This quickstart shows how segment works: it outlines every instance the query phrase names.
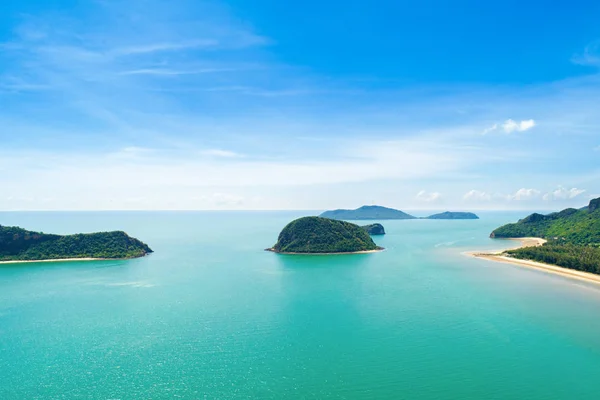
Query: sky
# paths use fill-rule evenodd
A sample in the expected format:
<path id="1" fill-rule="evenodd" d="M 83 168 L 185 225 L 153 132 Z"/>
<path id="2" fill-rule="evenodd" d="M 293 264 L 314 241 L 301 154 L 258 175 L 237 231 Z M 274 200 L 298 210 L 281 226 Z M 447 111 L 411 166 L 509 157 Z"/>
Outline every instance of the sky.
<path id="1" fill-rule="evenodd" d="M 0 210 L 319 210 L 377 204 L 407 210 L 555 210 L 586 205 L 600 190 L 600 2 L 575 0 L 568 2 L 526 1 L 306 1 L 244 0 L 216 1 L 192 0 L 4 0 L 0 6 Z"/>

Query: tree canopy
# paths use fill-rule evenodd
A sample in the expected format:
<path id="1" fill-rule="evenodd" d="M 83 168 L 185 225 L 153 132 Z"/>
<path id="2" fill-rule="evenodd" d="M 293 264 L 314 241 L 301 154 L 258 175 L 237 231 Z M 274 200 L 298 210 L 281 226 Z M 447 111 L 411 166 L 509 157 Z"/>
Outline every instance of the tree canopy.
<path id="1" fill-rule="evenodd" d="M 124 232 L 120 231 L 92 233 L 88 234 L 61 235 L 47 234 L 40 232 L 33 232 L 17 227 L 0 226 L 0 261 L 14 261 L 43 260 L 77 258 L 96 258 L 119 259 L 140 257 L 152 252 L 148 245 L 136 239 L 129 236 Z"/>
<path id="2" fill-rule="evenodd" d="M 548 242 L 542 246 L 530 247 L 506 251 L 506 254 L 512 257 L 543 262 L 573 269 L 600 274 L 600 198 L 591 201 L 589 205 L 580 209 L 569 208 L 558 212 L 545 215 L 537 213 L 532 214 L 516 223 L 508 224 L 498 228 L 491 233 L 490 237 L 501 238 L 530 237 L 546 238 Z"/>
<path id="3" fill-rule="evenodd" d="M 288 253 L 340 253 L 375 250 L 380 249 L 373 241 L 365 229 L 357 225 L 348 222 L 319 217 L 303 217 L 290 222 L 280 233 L 277 243 L 273 246 L 272 250 L 277 252 Z"/>

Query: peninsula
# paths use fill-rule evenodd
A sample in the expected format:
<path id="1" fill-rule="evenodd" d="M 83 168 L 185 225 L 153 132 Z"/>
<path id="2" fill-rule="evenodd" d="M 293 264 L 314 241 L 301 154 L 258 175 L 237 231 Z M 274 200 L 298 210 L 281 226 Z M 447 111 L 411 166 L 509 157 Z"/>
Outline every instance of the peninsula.
<path id="1" fill-rule="evenodd" d="M 416 217 L 399 210 L 375 205 L 366 206 L 366 205 L 353 210 L 341 209 L 326 211 L 319 215 L 320 217 L 340 220 L 393 220 L 412 219 L 416 219 Z"/>
<path id="2" fill-rule="evenodd" d="M 490 234 L 491 238 L 526 240 L 523 238 L 540 238 L 536 246 L 527 245 L 497 253 L 479 254 L 474 255 L 498 261 L 511 262 L 521 265 L 539 268 L 545 267 L 548 271 L 568 269 L 579 271 L 583 273 L 600 274 L 600 197 L 590 201 L 588 206 L 578 209 L 571 208 L 546 215 L 535 213 L 515 223 L 507 224 L 496 229 Z M 563 274 L 573 275 L 574 271 L 563 271 Z"/>
<path id="3" fill-rule="evenodd" d="M 319 217 L 304 217 L 295 220 L 286 225 L 279 235 L 277 243 L 273 247 L 265 250 L 285 254 L 342 254 L 376 252 L 384 249 L 377 246 L 364 228 L 348 222 Z"/>
<path id="4" fill-rule="evenodd" d="M 0 262 L 11 262 L 42 261 L 76 259 L 86 260 L 95 259 L 125 259 L 141 257 L 153 252 L 149 246 L 121 231 L 104 232 L 84 234 L 60 235 L 29 231 L 18 227 L 0 226 Z"/>

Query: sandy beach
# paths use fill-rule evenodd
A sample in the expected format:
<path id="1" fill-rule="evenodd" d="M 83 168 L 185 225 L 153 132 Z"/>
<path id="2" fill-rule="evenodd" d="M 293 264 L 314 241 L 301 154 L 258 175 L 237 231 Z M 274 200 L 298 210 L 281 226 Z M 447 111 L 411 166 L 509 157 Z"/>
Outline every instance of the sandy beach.
<path id="1" fill-rule="evenodd" d="M 276 251 L 272 248 L 268 248 L 264 250 L 267 251 L 272 252 L 277 254 L 292 255 L 320 255 L 324 256 L 329 255 L 338 255 L 361 254 L 367 254 L 380 252 L 386 250 L 383 248 L 372 250 L 364 251 L 350 252 L 346 252 L 324 253 L 310 253 L 288 252 L 280 252 Z"/>
<path id="2" fill-rule="evenodd" d="M 480 251 L 473 251 L 462 253 L 468 256 L 479 258 L 491 261 L 506 263 L 522 267 L 530 268 L 574 279 L 600 284 L 600 275 L 565 268 L 549 264 L 534 261 L 518 259 L 503 255 L 503 251 L 519 248 L 543 245 L 546 241 L 545 239 L 528 237 L 526 238 L 498 239 L 501 240 L 508 240 L 521 242 L 518 246 L 507 248 L 502 250 L 482 252 Z"/>
<path id="3" fill-rule="evenodd" d="M 99 261 L 104 260 L 106 259 L 98 258 L 68 258 L 66 259 L 59 259 L 37 260 L 18 260 L 4 261 L 0 261 L 0 264 L 10 264 L 31 263 L 36 263 L 59 262 L 64 262 L 87 261 Z"/>

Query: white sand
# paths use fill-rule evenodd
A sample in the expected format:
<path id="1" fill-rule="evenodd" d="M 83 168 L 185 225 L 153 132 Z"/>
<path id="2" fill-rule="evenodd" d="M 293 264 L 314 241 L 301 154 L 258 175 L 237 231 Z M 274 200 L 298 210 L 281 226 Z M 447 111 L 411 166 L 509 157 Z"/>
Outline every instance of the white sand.
<path id="1" fill-rule="evenodd" d="M 488 252 L 478 252 L 474 251 L 462 253 L 466 255 L 491 261 L 507 263 L 514 265 L 538 270 L 574 279 L 600 284 L 600 275 L 574 270 L 540 262 L 513 258 L 503 255 L 504 251 L 509 249 Z M 510 249 L 514 249 L 523 247 L 540 246 L 547 241 L 540 238 L 531 238 L 517 238 L 508 240 L 519 241 L 520 245 Z"/>
<path id="2" fill-rule="evenodd" d="M 104 260 L 106 259 L 98 258 L 69 258 L 67 259 L 59 259 L 37 260 L 18 260 L 4 261 L 0 261 L 0 264 L 8 264 L 27 263 L 31 263 L 54 262 L 60 262 L 83 261 L 97 261 Z"/>

